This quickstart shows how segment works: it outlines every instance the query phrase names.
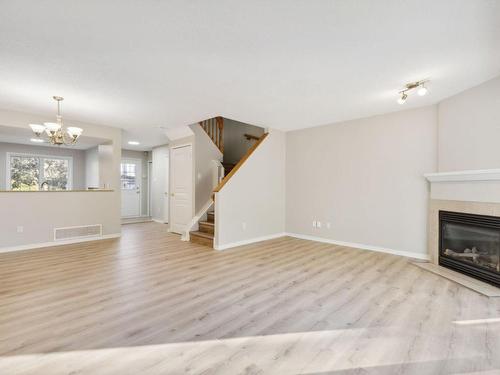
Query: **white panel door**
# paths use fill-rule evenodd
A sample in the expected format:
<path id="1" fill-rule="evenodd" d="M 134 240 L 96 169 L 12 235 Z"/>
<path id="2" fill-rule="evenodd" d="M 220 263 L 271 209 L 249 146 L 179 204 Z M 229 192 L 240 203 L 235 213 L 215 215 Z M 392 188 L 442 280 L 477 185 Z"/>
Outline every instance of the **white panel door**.
<path id="1" fill-rule="evenodd" d="M 182 234 L 186 229 L 187 224 L 191 221 L 192 217 L 193 198 L 192 195 L 193 190 L 192 151 L 192 146 L 188 145 L 172 149 L 171 158 L 171 166 L 172 188 L 170 200 L 171 220 L 170 227 L 170 231 Z"/>
<path id="2" fill-rule="evenodd" d="M 142 179 L 141 160 L 131 159 L 122 159 L 121 166 L 121 213 L 122 217 L 135 217 L 141 215 L 141 183 Z"/>

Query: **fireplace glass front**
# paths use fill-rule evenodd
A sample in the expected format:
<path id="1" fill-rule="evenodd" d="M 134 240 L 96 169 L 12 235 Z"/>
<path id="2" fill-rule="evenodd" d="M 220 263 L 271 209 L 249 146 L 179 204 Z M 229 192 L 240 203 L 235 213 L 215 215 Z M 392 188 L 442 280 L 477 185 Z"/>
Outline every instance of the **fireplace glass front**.
<path id="1" fill-rule="evenodd" d="M 441 265 L 455 270 L 498 286 L 500 286 L 500 218 L 489 216 L 477 215 L 462 213 L 440 211 L 440 256 L 439 261 Z"/>

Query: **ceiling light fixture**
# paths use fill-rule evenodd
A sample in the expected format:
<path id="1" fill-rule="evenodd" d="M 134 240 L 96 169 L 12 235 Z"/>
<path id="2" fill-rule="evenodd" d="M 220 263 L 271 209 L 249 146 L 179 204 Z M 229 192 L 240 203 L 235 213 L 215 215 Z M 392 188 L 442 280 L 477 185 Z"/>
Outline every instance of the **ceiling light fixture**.
<path id="1" fill-rule="evenodd" d="M 75 144 L 77 140 L 83 132 L 82 128 L 74 127 L 70 127 L 64 128 L 61 112 L 61 102 L 65 98 L 58 96 L 53 96 L 53 98 L 57 103 L 57 114 L 55 123 L 47 122 L 42 125 L 40 124 L 28 124 L 39 140 L 43 142 L 42 135 L 46 135 L 50 143 L 54 145 L 71 145 Z"/>
<path id="2" fill-rule="evenodd" d="M 422 80 L 418 81 L 406 84 L 404 89 L 398 92 L 401 96 L 397 99 L 398 104 L 403 104 L 405 103 L 407 98 L 408 98 L 408 92 L 410 91 L 418 88 L 417 93 L 419 96 L 423 96 L 427 94 L 428 90 L 425 86 L 425 84 L 430 80 Z"/>
<path id="3" fill-rule="evenodd" d="M 141 143 L 137 141 L 129 141 L 128 144 L 131 145 L 138 145 Z"/>

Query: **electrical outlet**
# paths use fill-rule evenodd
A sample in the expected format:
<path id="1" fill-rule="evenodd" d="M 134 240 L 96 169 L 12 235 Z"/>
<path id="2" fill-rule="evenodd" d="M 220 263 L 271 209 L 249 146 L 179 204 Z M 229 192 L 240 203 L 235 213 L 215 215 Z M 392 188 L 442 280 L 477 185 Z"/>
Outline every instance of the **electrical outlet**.
<path id="1" fill-rule="evenodd" d="M 327 229 L 331 229 L 331 224 L 332 223 L 328 222 L 326 224 Z"/>
<path id="2" fill-rule="evenodd" d="M 24 229 L 24 227 L 22 226 L 17 226 L 17 233 L 23 233 Z"/>
<path id="3" fill-rule="evenodd" d="M 322 225 L 320 221 L 317 221 L 317 228 L 321 228 L 321 224 Z"/>
<path id="4" fill-rule="evenodd" d="M 247 224 L 245 223 L 247 222 L 242 222 L 241 226 L 242 224 L 242 230 L 245 231 L 246 231 Z"/>
<path id="5" fill-rule="evenodd" d="M 317 223 L 318 222 L 314 221 L 312 223 L 313 228 L 316 228 L 317 227 Z"/>

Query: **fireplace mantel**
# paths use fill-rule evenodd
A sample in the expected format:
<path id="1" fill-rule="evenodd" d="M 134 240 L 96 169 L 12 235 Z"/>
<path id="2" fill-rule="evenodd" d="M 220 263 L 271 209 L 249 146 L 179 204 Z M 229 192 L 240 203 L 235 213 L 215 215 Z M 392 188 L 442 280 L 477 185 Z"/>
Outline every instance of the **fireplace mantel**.
<path id="1" fill-rule="evenodd" d="M 500 181 L 500 169 L 486 169 L 482 170 L 472 170 L 458 171 L 448 172 L 432 173 L 424 174 L 424 177 L 430 182 L 457 182 L 480 181 Z"/>

